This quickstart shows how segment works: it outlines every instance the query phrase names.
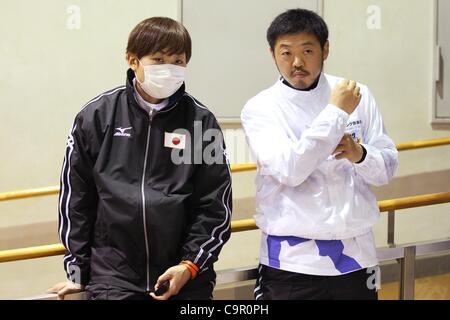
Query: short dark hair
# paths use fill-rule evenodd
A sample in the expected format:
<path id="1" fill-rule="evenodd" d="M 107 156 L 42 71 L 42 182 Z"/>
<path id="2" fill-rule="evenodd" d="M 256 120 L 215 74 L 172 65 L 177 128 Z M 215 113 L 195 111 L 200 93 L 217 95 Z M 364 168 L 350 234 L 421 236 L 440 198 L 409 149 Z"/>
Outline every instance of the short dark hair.
<path id="1" fill-rule="evenodd" d="M 291 9 L 277 16 L 273 21 L 267 31 L 266 37 L 271 49 L 274 50 L 276 42 L 279 36 L 288 34 L 305 33 L 315 35 L 323 49 L 328 39 L 328 28 L 324 20 L 319 15 L 312 11 L 304 9 Z"/>
<path id="2" fill-rule="evenodd" d="M 180 23 L 168 17 L 152 17 L 141 22 L 132 30 L 129 36 L 126 52 L 129 53 L 136 54 L 139 59 L 146 55 L 166 50 L 168 55 L 175 54 L 186 54 L 187 63 L 191 57 L 192 45 L 190 35 L 184 26 Z"/>

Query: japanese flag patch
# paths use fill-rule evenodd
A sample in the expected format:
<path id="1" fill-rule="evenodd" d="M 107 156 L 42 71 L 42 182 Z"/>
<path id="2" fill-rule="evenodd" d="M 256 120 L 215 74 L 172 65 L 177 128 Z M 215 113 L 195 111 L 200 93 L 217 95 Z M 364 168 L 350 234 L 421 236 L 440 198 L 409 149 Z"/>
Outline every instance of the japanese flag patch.
<path id="1" fill-rule="evenodd" d="M 185 149 L 186 139 L 186 135 L 174 133 L 171 133 L 165 132 L 164 141 L 164 146 L 170 148 L 181 149 Z"/>

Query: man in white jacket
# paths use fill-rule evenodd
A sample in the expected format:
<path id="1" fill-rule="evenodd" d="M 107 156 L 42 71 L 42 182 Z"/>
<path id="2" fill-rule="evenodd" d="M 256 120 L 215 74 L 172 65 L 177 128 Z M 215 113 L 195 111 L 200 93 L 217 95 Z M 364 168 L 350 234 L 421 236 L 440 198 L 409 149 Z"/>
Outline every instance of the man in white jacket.
<path id="1" fill-rule="evenodd" d="M 280 73 L 280 79 L 271 87 L 261 92 L 246 103 L 241 115 L 242 124 L 250 147 L 257 160 L 256 222 L 262 233 L 259 274 L 255 290 L 255 299 L 377 299 L 377 287 L 374 280 L 378 275 L 378 263 L 372 229 L 379 217 L 377 201 L 369 186 L 387 184 L 393 176 L 398 165 L 398 153 L 393 142 L 387 135 L 374 98 L 367 86 L 323 73 L 323 64 L 329 53 L 328 29 L 322 18 L 312 11 L 293 8 L 275 18 L 266 34 L 274 61 Z"/>

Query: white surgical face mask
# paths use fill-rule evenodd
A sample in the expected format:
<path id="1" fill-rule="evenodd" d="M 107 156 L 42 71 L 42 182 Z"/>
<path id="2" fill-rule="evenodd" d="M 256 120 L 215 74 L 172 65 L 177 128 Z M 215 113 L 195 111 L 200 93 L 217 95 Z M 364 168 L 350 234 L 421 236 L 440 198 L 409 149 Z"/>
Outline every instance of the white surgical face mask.
<path id="1" fill-rule="evenodd" d="M 164 99 L 171 96 L 173 94 L 181 87 L 185 79 L 185 67 L 171 64 L 144 65 L 138 60 L 141 64 L 144 70 L 144 81 L 141 83 L 137 77 L 136 78 L 142 89 L 149 95 L 158 99 Z"/>

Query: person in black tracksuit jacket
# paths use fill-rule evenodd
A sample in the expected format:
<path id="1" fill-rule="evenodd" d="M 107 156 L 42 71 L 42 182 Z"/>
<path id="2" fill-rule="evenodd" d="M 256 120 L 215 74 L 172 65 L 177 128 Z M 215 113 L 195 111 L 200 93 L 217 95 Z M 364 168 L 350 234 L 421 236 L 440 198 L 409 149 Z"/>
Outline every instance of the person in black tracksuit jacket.
<path id="1" fill-rule="evenodd" d="M 147 63 L 171 67 L 177 64 L 184 67 L 190 59 L 190 38 L 183 26 L 170 18 L 151 18 L 139 23 L 130 35 L 126 56 L 131 67 L 128 71 L 126 85 L 103 93 L 86 104 L 76 117 L 69 135 L 61 176 L 61 188 L 59 202 L 59 233 L 66 250 L 64 265 L 69 280 L 52 288 L 62 299 L 65 294 L 86 290 L 87 299 L 211 299 L 216 276 L 213 266 L 222 247 L 229 238 L 232 203 L 231 177 L 221 131 L 213 114 L 185 91 L 184 83 L 174 87 L 172 78 L 163 78 L 162 83 L 177 90 L 166 99 L 163 92 L 152 91 L 143 79 L 153 75 L 143 70 Z M 169 290 L 158 297 L 152 292 L 169 279 Z M 215 132 L 208 139 L 198 133 Z M 212 156 L 214 162 L 199 158 L 199 156 Z M 154 92 L 158 99 L 149 94 Z M 147 104 L 148 110 L 141 104 Z"/>

